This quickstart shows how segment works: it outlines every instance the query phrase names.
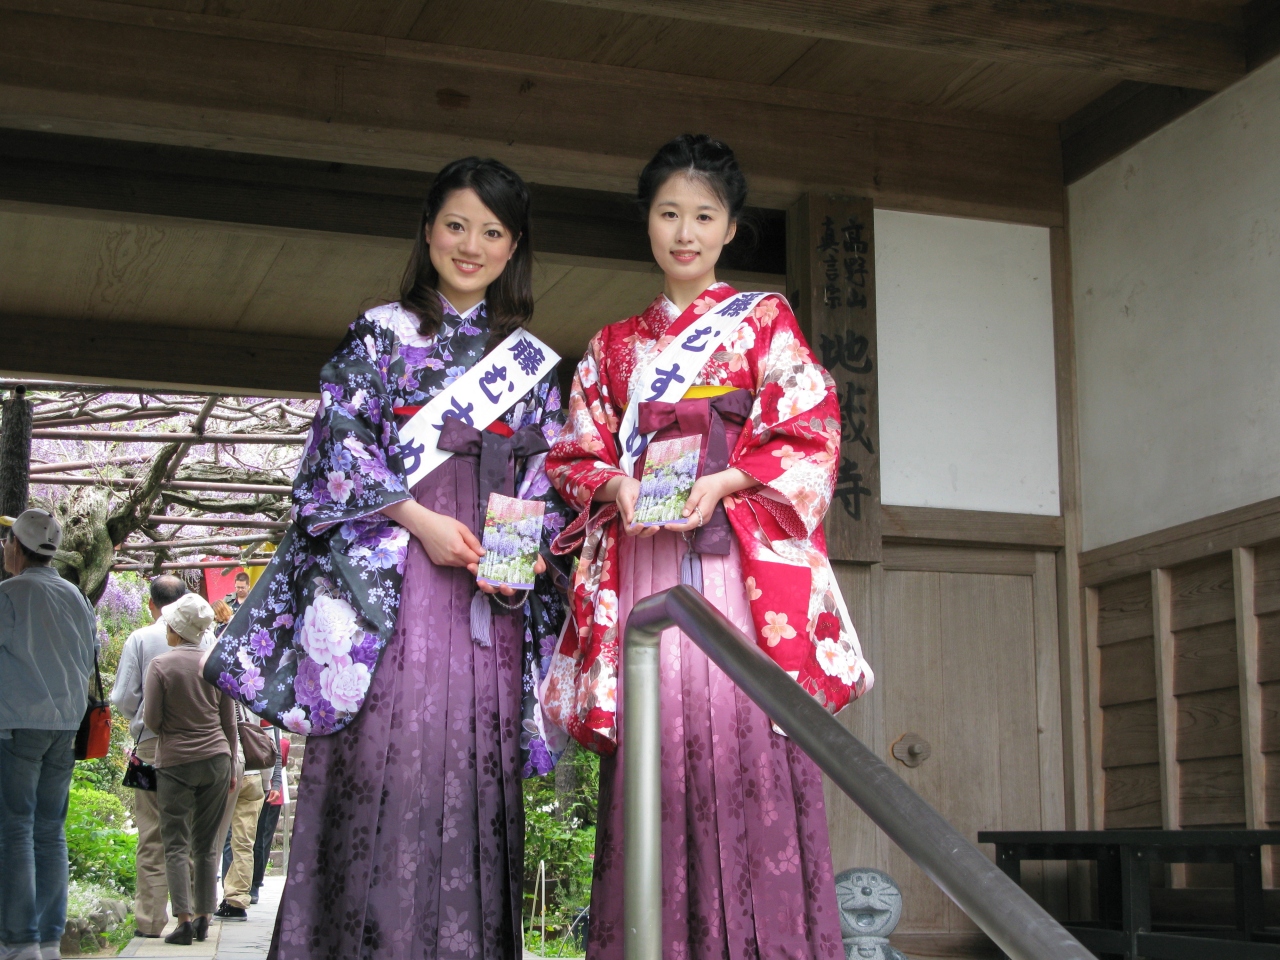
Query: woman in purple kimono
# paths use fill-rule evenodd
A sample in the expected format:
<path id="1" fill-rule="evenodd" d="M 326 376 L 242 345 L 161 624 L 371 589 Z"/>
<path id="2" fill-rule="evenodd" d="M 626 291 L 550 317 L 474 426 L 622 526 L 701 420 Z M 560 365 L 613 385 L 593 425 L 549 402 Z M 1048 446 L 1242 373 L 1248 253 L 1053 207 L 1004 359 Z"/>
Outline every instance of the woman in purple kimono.
<path id="1" fill-rule="evenodd" d="M 563 420 L 554 369 L 488 426 L 448 418 L 438 446 L 454 454 L 408 489 L 413 453 L 398 437 L 407 420 L 528 319 L 532 312 L 528 189 L 516 174 L 497 161 L 468 158 L 445 167 L 431 188 L 398 301 L 363 313 L 321 375 L 321 400 L 293 491 L 295 519 L 269 569 L 210 656 L 204 675 L 263 715 L 308 738 L 286 886 L 270 954 L 276 960 L 350 960 L 354 958 L 511 958 L 519 950 L 523 851 L 522 777 L 551 769 L 535 699 L 542 649 L 549 653 L 564 615 L 551 573 L 540 557 L 538 585 L 523 597 L 476 595 L 484 506 L 490 491 L 547 501 L 543 548 L 564 526 L 565 510 L 544 476 L 543 459 Z"/>

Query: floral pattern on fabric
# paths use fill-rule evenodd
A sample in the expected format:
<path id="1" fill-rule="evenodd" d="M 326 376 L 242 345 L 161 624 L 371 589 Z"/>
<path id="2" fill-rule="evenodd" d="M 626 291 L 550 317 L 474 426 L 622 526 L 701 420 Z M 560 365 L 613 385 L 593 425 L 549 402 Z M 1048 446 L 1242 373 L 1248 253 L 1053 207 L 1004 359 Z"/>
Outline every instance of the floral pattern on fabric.
<path id="1" fill-rule="evenodd" d="M 833 493 L 838 462 L 839 418 L 834 382 L 814 358 L 785 299 L 777 295 L 765 297 L 711 357 L 693 384 L 750 389 L 754 400 L 750 415 L 728 462 L 760 483 L 724 501 L 739 544 L 753 622 L 762 649 L 833 713 L 867 690 L 874 681 L 830 568 L 821 523 Z M 589 748 L 611 754 L 616 743 L 617 677 L 620 652 L 616 599 L 619 592 L 618 546 L 622 531 L 616 505 L 591 503 L 597 488 L 622 472 L 616 435 L 624 411 L 646 365 L 699 317 L 738 291 L 716 283 L 679 315 L 668 299 L 659 296 L 642 314 L 608 326 L 594 337 L 573 381 L 565 433 L 547 456 L 547 475 L 579 515 L 553 546 L 558 551 L 582 550 L 572 589 L 572 622 L 556 651 L 544 686 L 543 703 L 550 720 Z"/>
<path id="2" fill-rule="evenodd" d="M 410 498 L 399 448 L 397 408 L 423 406 L 483 357 L 490 336 L 484 305 L 461 316 L 446 303 L 439 333 L 422 337 L 416 317 L 394 303 L 369 310 L 356 321 L 321 375 L 321 400 L 293 486 L 293 521 L 258 585 L 223 634 L 205 668 L 206 678 L 259 714 L 296 733 L 318 736 L 344 729 L 359 712 L 398 615 L 409 532 L 379 511 Z M 525 606 L 526 615 L 536 603 L 540 614 L 530 617 L 525 645 L 526 693 L 535 698 L 541 648 L 552 646 L 562 624 L 561 603 L 551 575 L 542 576 Z M 562 418 L 560 392 L 553 372 L 500 418 L 514 430 L 536 424 L 550 443 L 560 435 Z M 543 457 L 532 457 L 517 473 L 522 496 L 547 501 L 544 547 L 565 527 L 567 510 L 543 475 Z M 533 773 L 550 769 L 551 756 L 532 734 L 525 745 Z"/>

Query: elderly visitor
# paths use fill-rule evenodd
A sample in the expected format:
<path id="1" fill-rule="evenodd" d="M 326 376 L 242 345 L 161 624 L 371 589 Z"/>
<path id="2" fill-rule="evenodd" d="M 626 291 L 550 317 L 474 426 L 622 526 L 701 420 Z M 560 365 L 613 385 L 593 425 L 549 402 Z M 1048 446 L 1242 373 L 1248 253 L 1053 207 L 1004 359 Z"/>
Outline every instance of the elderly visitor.
<path id="1" fill-rule="evenodd" d="M 134 740 L 134 753 L 142 763 L 154 766 L 158 741 L 156 732 L 145 727 L 142 709 L 145 676 L 152 660 L 170 650 L 167 638 L 167 628 L 160 616 L 161 610 L 188 592 L 186 584 L 175 575 L 161 575 L 150 582 L 148 608 L 154 622 L 131 633 L 123 647 L 111 695 L 112 703 L 130 723 L 130 734 Z M 168 921 L 164 847 L 161 835 L 157 794 L 155 790 L 134 789 L 134 821 L 138 831 L 135 859 L 136 867 L 136 887 L 134 904 L 135 936 L 155 938 L 161 935 Z"/>
<path id="2" fill-rule="evenodd" d="M 190 592 L 160 611 L 171 650 L 151 661 L 144 684 L 143 713 L 145 726 L 157 733 L 157 795 L 171 908 L 179 923 L 165 939 L 167 943 L 187 945 L 207 937 L 210 916 L 215 908 L 219 829 L 228 794 L 237 787 L 231 763 L 239 744 L 232 701 L 201 678 L 202 646 L 215 618 L 206 600 Z"/>
<path id="3" fill-rule="evenodd" d="M 58 957 L 66 918 L 68 859 L 65 829 L 77 731 L 86 712 L 89 679 L 94 669 L 96 617 L 85 596 L 49 566 L 63 535 L 58 521 L 44 510 L 31 509 L 14 519 L 0 518 L 4 539 L 4 569 L 14 576 L 0 584 L 0 865 L 0 956 L 13 960 L 38 960 Z"/>

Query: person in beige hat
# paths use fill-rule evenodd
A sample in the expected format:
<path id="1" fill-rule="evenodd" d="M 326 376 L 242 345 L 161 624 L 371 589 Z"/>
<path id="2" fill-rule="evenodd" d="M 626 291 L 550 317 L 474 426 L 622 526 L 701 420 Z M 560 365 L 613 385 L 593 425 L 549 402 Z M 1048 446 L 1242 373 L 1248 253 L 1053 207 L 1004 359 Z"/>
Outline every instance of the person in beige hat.
<path id="1" fill-rule="evenodd" d="M 172 650 L 155 658 L 148 668 L 144 686 L 143 707 L 145 726 L 156 732 L 157 799 L 171 907 L 179 925 L 165 939 L 167 943 L 186 944 L 205 939 L 216 902 L 218 829 L 228 794 L 237 787 L 231 764 L 238 744 L 232 700 L 201 678 L 202 643 L 210 634 L 214 616 L 211 606 L 197 594 L 186 594 L 160 610 Z"/>

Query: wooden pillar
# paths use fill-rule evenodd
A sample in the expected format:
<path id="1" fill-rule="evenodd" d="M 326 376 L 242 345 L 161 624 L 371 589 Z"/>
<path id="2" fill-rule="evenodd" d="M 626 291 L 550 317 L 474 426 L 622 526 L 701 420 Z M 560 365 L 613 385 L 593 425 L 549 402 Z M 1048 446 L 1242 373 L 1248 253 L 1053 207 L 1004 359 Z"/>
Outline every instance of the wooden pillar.
<path id="1" fill-rule="evenodd" d="M 873 202 L 869 199 L 807 193 L 790 209 L 788 221 L 788 289 L 792 305 L 817 358 L 835 379 L 841 411 L 840 461 L 834 500 L 825 527 L 830 557 L 834 560 L 873 564 L 881 560 L 881 526 L 878 415 L 878 357 L 876 328 Z"/>
<path id="2" fill-rule="evenodd" d="M 1262 750 L 1263 730 L 1262 688 L 1259 684 L 1258 654 L 1259 636 L 1256 607 L 1255 551 L 1249 547 L 1237 547 L 1232 550 L 1241 715 L 1242 747 L 1246 828 L 1251 829 L 1266 829 L 1266 758 Z M 1264 886 L 1274 886 L 1273 856 L 1265 855 L 1262 864 Z"/>
<path id="3" fill-rule="evenodd" d="M 1156 686 L 1157 690 L 1157 725 L 1161 791 L 1162 827 L 1167 830 L 1181 829 L 1180 771 L 1177 757 L 1177 724 L 1178 706 L 1175 691 L 1175 639 L 1172 627 L 1172 579 L 1168 569 L 1156 569 L 1151 572 Z M 1186 864 L 1173 864 L 1168 866 L 1171 886 L 1186 887 Z"/>

